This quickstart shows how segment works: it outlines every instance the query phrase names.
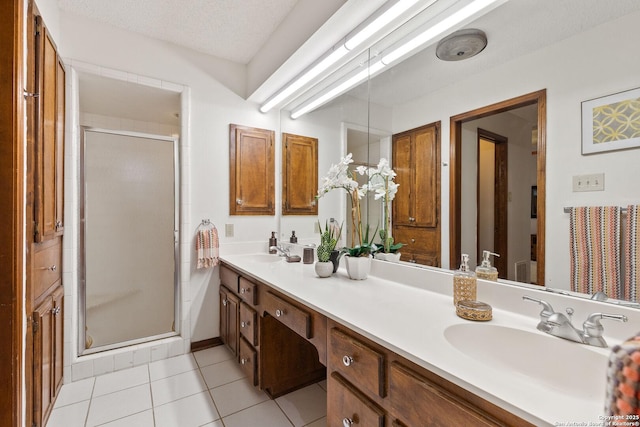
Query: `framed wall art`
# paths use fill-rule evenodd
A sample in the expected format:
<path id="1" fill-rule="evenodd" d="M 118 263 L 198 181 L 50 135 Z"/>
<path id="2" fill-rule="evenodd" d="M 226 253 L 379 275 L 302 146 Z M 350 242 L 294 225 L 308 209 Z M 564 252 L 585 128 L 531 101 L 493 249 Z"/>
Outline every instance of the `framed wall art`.
<path id="1" fill-rule="evenodd" d="M 631 148 L 640 147 L 640 88 L 630 90 L 582 102 L 582 155 Z"/>

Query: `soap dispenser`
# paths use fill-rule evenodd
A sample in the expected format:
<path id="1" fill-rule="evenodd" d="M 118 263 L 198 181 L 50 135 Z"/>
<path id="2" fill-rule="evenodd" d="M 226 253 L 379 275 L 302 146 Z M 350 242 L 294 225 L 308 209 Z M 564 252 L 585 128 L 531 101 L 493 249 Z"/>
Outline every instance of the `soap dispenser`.
<path id="1" fill-rule="evenodd" d="M 483 259 L 480 266 L 477 267 L 475 271 L 477 278 L 486 280 L 497 281 L 498 277 L 498 269 L 492 266 L 489 257 L 492 255 L 500 257 L 499 255 L 484 249 L 483 254 Z"/>
<path id="2" fill-rule="evenodd" d="M 275 231 L 274 230 L 271 234 L 271 238 L 269 240 L 269 254 L 276 254 L 277 252 L 276 248 L 272 249 L 270 248 L 277 247 L 277 239 L 275 235 Z"/>
<path id="3" fill-rule="evenodd" d="M 298 240 L 296 234 L 295 236 L 295 231 L 292 231 L 292 235 L 290 237 L 290 243 L 297 243 Z"/>
<path id="4" fill-rule="evenodd" d="M 453 301 L 454 307 L 460 301 L 466 300 L 469 301 L 475 301 L 477 293 L 476 274 L 472 271 L 470 271 L 468 262 L 469 258 L 468 254 L 462 254 L 462 261 L 459 270 L 454 271 L 453 282 Z"/>

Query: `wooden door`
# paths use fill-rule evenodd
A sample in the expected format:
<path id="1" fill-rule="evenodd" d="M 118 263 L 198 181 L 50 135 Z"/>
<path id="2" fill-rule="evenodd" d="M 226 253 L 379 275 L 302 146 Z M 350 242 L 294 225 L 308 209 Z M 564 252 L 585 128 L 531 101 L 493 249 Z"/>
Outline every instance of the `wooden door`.
<path id="1" fill-rule="evenodd" d="M 318 189 L 318 165 L 317 152 L 318 140 L 315 138 L 283 133 L 283 166 L 282 215 L 317 215 L 318 209 L 315 197 Z"/>
<path id="2" fill-rule="evenodd" d="M 275 215 L 275 203 L 274 178 L 275 172 L 274 155 L 275 151 L 274 144 L 274 131 L 230 124 L 230 144 L 229 148 L 230 162 L 230 215 Z"/>

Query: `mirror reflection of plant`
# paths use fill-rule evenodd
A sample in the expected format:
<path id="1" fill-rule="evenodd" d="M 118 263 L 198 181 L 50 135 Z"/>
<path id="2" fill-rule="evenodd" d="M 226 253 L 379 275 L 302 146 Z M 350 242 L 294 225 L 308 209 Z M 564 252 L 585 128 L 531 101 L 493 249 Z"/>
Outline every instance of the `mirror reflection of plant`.
<path id="1" fill-rule="evenodd" d="M 387 159 L 381 158 L 376 168 L 368 168 L 364 166 L 357 167 L 357 171 L 362 175 L 367 175 L 369 179 L 367 183 L 363 185 L 364 192 L 375 192 L 374 200 L 382 200 L 383 208 L 383 224 L 379 232 L 382 243 L 381 251 L 387 253 L 395 253 L 405 244 L 399 243 L 395 243 L 391 233 L 391 204 L 398 190 L 399 184 L 395 183 L 394 179 L 396 175 L 395 171 L 390 167 Z"/>
<path id="2" fill-rule="evenodd" d="M 371 233 L 371 237 L 369 238 L 370 233 L 370 229 L 369 225 L 366 225 L 364 233 L 362 243 L 350 248 L 348 247 L 342 248 L 341 252 L 347 254 L 352 257 L 364 257 L 377 252 L 382 248 L 373 243 L 378 229 Z"/>
<path id="3" fill-rule="evenodd" d="M 318 221 L 318 228 L 321 232 L 320 244 L 317 249 L 318 260 L 321 262 L 326 262 L 330 261 L 331 252 L 334 250 L 341 236 L 342 224 L 338 227 L 326 222 L 324 229 L 320 226 L 320 221 Z"/>

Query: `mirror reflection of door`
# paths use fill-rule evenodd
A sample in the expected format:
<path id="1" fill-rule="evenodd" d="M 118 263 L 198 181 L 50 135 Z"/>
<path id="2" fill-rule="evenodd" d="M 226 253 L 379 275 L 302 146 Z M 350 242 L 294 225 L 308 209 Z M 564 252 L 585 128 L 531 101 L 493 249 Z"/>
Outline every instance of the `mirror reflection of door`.
<path id="1" fill-rule="evenodd" d="M 492 263 L 498 270 L 499 278 L 507 279 L 508 263 L 508 212 L 507 208 L 508 194 L 508 138 L 483 129 L 478 129 L 478 161 L 477 222 L 478 237 L 477 242 L 477 258 L 480 263 L 484 249 L 500 255 L 492 259 Z"/>

